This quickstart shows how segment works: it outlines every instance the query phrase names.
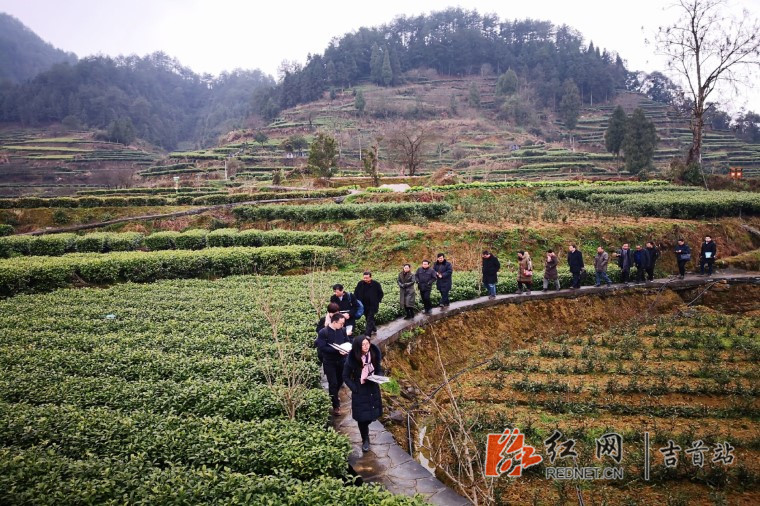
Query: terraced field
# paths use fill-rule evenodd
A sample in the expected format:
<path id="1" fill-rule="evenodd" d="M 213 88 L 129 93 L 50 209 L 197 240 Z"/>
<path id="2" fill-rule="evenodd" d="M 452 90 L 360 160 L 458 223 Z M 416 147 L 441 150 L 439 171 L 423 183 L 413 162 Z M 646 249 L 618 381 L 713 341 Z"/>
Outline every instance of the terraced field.
<path id="1" fill-rule="evenodd" d="M 432 337 L 437 337 L 451 382 L 452 394 L 484 457 L 487 435 L 518 427 L 542 461 L 522 469 L 522 477 L 496 479 L 496 497 L 508 504 L 525 497 L 538 504 L 572 503 L 578 493 L 591 504 L 681 504 L 693 500 L 699 504 L 756 504 L 760 495 L 760 324 L 751 309 L 757 308 L 757 288 L 731 288 L 743 304 L 732 304 L 728 298 L 699 299 L 705 306 L 689 307 L 675 294 L 628 294 L 628 300 L 529 301 L 518 306 L 458 316 L 408 340 L 392 358 L 394 374 L 420 384 L 423 391 L 431 391 L 442 381 Z M 425 458 L 456 470 L 457 458 L 442 419 L 454 424 L 448 395 L 441 391 L 435 410 L 428 401 L 416 414 Z M 551 478 L 566 468 L 620 469 L 623 474 L 612 479 L 558 480 Z M 598 453 L 598 442 L 611 433 L 621 437 L 619 458 Z M 487 360 L 487 364 L 471 368 L 464 366 Z"/>

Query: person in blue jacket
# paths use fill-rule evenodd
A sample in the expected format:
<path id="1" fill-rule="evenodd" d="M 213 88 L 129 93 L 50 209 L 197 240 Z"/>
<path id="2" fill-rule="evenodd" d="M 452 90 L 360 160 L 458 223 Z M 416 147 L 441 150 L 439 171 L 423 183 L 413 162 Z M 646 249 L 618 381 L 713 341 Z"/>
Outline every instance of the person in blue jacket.
<path id="1" fill-rule="evenodd" d="M 685 264 L 691 260 L 691 251 L 689 246 L 685 244 L 684 238 L 679 238 L 677 246 L 675 248 L 675 253 L 678 266 L 679 274 L 679 278 L 683 280 L 685 273 Z"/>
<path id="2" fill-rule="evenodd" d="M 379 376 L 383 374 L 381 363 L 381 353 L 378 347 L 370 342 L 369 336 L 360 336 L 353 340 L 352 350 L 346 361 L 346 365 L 343 370 L 343 380 L 352 393 L 352 418 L 357 421 L 362 441 L 362 449 L 365 453 L 370 450 L 369 425 L 382 415 L 382 401 L 379 383 L 366 379 L 373 374 Z"/>

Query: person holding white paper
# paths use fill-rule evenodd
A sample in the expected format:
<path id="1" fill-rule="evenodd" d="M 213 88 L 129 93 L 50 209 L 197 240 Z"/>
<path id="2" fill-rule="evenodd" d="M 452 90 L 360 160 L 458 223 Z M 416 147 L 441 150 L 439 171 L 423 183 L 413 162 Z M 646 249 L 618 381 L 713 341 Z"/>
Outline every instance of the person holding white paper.
<path id="1" fill-rule="evenodd" d="M 336 349 L 333 345 L 340 345 L 350 342 L 346 334 L 344 327 L 344 318 L 341 314 L 337 313 L 331 316 L 330 320 L 330 324 L 320 330 L 316 341 L 317 347 L 322 357 L 323 368 L 328 382 L 328 389 L 333 408 L 333 412 L 336 416 L 340 414 L 340 402 L 338 394 L 343 382 L 343 371 L 347 352 Z"/>
<path id="2" fill-rule="evenodd" d="M 713 272 L 713 265 L 715 260 L 717 249 L 715 242 L 713 242 L 710 236 L 706 236 L 701 248 L 700 257 L 700 275 L 705 275 L 705 267 L 706 265 L 708 270 L 707 275 L 711 276 Z"/>
<path id="3" fill-rule="evenodd" d="M 362 450 L 367 453 L 370 449 L 369 430 L 370 423 L 378 419 L 382 414 L 382 402 L 379 384 L 367 378 L 373 375 L 382 375 L 381 358 L 381 353 L 378 347 L 370 342 L 369 336 L 360 336 L 354 339 L 352 350 L 347 359 L 343 372 L 343 380 L 352 392 L 352 418 L 357 421 L 362 439 Z"/>

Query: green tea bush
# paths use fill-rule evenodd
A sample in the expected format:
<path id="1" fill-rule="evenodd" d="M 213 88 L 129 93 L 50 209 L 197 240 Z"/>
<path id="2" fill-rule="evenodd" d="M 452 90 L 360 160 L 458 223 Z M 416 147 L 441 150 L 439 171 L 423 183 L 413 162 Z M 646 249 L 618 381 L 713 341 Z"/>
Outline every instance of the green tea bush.
<path id="1" fill-rule="evenodd" d="M 14 234 L 15 232 L 13 226 L 5 224 L 0 224 L 0 237 L 4 236 L 8 236 Z"/>
<path id="2" fill-rule="evenodd" d="M 29 254 L 36 256 L 59 256 L 74 250 L 76 234 L 58 234 L 37 236 L 29 243 Z"/>
<path id="3" fill-rule="evenodd" d="M 104 457 L 127 458 L 132 454 L 142 454 L 159 466 L 169 465 L 175 462 L 187 463 L 195 467 L 222 467 L 242 473 L 272 474 L 276 471 L 301 479 L 329 476 L 338 477 L 344 475 L 350 444 L 342 435 L 317 426 L 284 420 L 234 421 L 217 416 L 207 417 L 180 416 L 136 410 L 128 413 L 104 408 L 78 408 L 70 406 L 31 406 L 20 403 L 12 404 L 0 403 L 0 444 L 17 448 L 52 447 L 69 458 L 84 458 L 90 455 Z M 27 429 L 31 423 L 35 428 L 34 432 Z"/>
<path id="4" fill-rule="evenodd" d="M 165 231 L 151 234 L 145 237 L 145 244 L 148 249 L 152 251 L 175 249 L 176 247 L 176 239 L 181 233 L 174 231 Z"/>
<path id="5" fill-rule="evenodd" d="M 338 262 L 335 249 L 318 246 L 272 246 L 257 248 L 234 247 L 226 248 L 209 248 L 199 251 L 186 250 L 139 252 L 116 252 L 104 255 L 95 253 L 78 253 L 55 258 L 43 257 L 34 257 L 0 260 L 0 296 L 10 296 L 19 293 L 47 291 L 68 285 L 75 279 L 98 284 L 122 281 L 149 282 L 159 279 L 199 277 L 216 277 L 253 273 L 272 274 L 310 265 L 315 258 L 323 259 L 328 267 Z"/>
<path id="6" fill-rule="evenodd" d="M 177 249 L 198 250 L 206 247 L 206 237 L 207 231 L 202 229 L 194 229 L 180 233 L 174 240 L 175 246 Z"/>
<path id="7" fill-rule="evenodd" d="M 0 237 L 0 257 L 7 258 L 14 256 L 26 256 L 30 255 L 31 248 L 30 247 L 34 238 L 30 236 L 14 235 L 10 236 Z"/>
<path id="8" fill-rule="evenodd" d="M 407 220 L 413 215 L 419 215 L 428 218 L 437 218 L 451 211 L 451 205 L 444 203 L 435 202 L 433 203 L 399 203 L 320 205 L 298 205 L 286 206 L 280 205 L 258 206 L 244 206 L 236 208 L 232 211 L 239 220 L 270 220 L 283 219 L 298 222 L 310 222 L 348 220 L 360 218 L 382 221 L 401 220 Z"/>
<path id="9" fill-rule="evenodd" d="M 220 228 L 207 233 L 206 240 L 209 247 L 228 247 L 236 245 L 235 239 L 238 233 L 237 228 Z"/>
<path id="10" fill-rule="evenodd" d="M 127 458 L 91 457 L 84 459 L 72 459 L 50 449 L 34 448 L 28 449 L 0 448 L 0 502 L 7 504 L 37 504 L 47 506 L 82 504 L 121 504 L 128 496 L 130 503 L 159 505 L 178 504 L 258 504 L 272 506 L 307 506 L 315 504 L 404 506 L 421 506 L 427 503 L 420 497 L 395 496 L 378 485 L 347 486 L 343 479 L 321 476 L 305 482 L 285 475 L 271 476 L 260 476 L 235 472 L 222 468 L 201 468 L 175 463 L 166 467 L 158 467 L 143 455 L 132 455 Z"/>

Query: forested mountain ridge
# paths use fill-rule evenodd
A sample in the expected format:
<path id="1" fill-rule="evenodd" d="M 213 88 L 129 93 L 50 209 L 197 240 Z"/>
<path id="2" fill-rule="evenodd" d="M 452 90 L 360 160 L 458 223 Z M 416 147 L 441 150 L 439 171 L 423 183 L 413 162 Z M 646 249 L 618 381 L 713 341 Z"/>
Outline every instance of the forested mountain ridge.
<path id="1" fill-rule="evenodd" d="M 68 53 L 56 48 L 41 38 L 13 16 L 0 12 L 0 82 L 7 81 L 14 83 L 19 83 L 32 78 L 41 72 L 47 70 L 54 64 L 64 62 L 74 63 L 78 59 L 74 53 Z"/>
<path id="2" fill-rule="evenodd" d="M 73 65 L 58 65 L 27 83 L 0 88 L 0 121 L 31 126 L 55 122 L 92 129 L 108 129 L 114 141 L 136 136 L 168 149 L 178 148 L 183 141 L 194 146 L 207 146 L 215 143 L 220 135 L 243 124 L 252 113 L 271 120 L 283 109 L 318 99 L 328 90 L 350 87 L 358 82 L 370 81 L 383 86 L 395 86 L 414 78 L 409 71 L 420 69 L 453 76 L 478 75 L 498 75 L 512 68 L 519 76 L 518 86 L 535 106 L 556 108 L 568 80 L 576 83 L 582 101 L 601 100 L 613 97 L 616 89 L 623 87 L 629 74 L 619 56 L 585 44 L 580 34 L 565 26 L 557 27 L 546 21 L 501 21 L 496 16 L 458 9 L 407 18 L 401 17 L 386 26 L 360 29 L 333 40 L 322 55 L 309 55 L 306 65 L 284 65 L 279 83 L 259 71 L 236 71 L 216 77 L 198 75 L 163 53 L 139 57 L 88 57 Z"/>
<path id="3" fill-rule="evenodd" d="M 116 141 L 138 137 L 165 148 L 172 149 L 184 140 L 197 145 L 215 143 L 219 135 L 239 126 L 251 113 L 251 95 L 259 87 L 272 87 L 274 80 L 259 70 L 238 70 L 215 77 L 197 74 L 166 54 L 159 52 L 144 57 L 130 56 L 113 58 L 102 56 L 87 57 L 74 64 L 59 64 L 25 83 L 0 89 L 0 121 L 15 122 L 30 126 L 54 122 L 63 122 L 72 127 L 98 128 L 121 132 L 111 136 Z"/>
<path id="4" fill-rule="evenodd" d="M 566 80 L 573 80 L 578 87 L 583 101 L 604 100 L 612 97 L 616 89 L 625 87 L 629 74 L 620 56 L 585 43 L 580 33 L 566 26 L 557 27 L 548 21 L 528 20 L 502 21 L 495 15 L 485 15 L 457 8 L 415 17 L 399 17 L 389 24 L 371 28 L 363 27 L 332 41 L 322 55 L 309 55 L 305 65 L 291 64 L 281 68 L 281 80 L 275 88 L 260 91 L 255 100 L 257 111 L 265 117 L 274 117 L 280 110 L 318 99 L 327 89 L 349 87 L 359 81 L 369 80 L 380 85 L 393 86 L 403 81 L 405 73 L 412 69 L 429 68 L 444 76 L 462 76 L 478 74 L 500 74 L 511 68 L 535 88 L 535 97 L 541 106 L 554 105 Z"/>

